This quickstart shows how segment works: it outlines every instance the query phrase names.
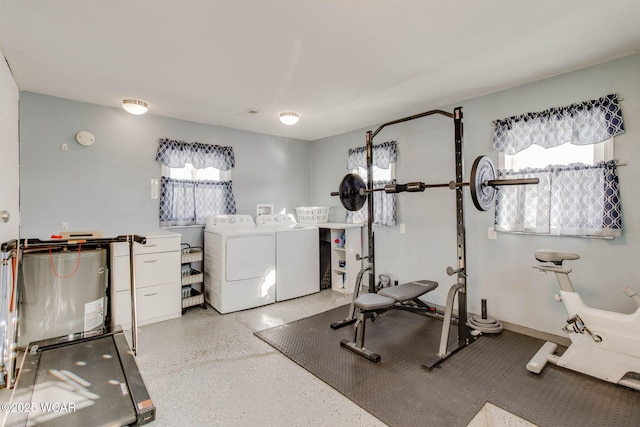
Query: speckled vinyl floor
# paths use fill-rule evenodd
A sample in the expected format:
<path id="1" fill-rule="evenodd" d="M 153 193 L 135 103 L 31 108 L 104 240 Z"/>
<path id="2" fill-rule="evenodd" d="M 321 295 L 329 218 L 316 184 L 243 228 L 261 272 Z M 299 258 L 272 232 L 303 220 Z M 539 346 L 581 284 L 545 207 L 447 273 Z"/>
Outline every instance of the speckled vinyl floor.
<path id="1" fill-rule="evenodd" d="M 254 332 L 319 313 L 350 302 L 348 297 L 328 289 L 309 296 L 240 312 L 221 315 L 210 307 L 206 310 L 196 307 L 192 308 L 181 318 L 141 327 L 139 331 L 139 352 L 137 360 L 149 392 L 157 409 L 157 419 L 150 426 L 385 426 L 369 413 L 255 336 Z"/>
<path id="2" fill-rule="evenodd" d="M 139 329 L 139 350 L 137 362 L 157 411 L 157 418 L 150 426 L 385 426 L 463 426 L 476 427 L 533 426 L 528 420 L 542 426 L 597 425 L 619 426 L 639 424 L 640 394 L 555 367 L 546 368 L 542 376 L 527 375 L 524 365 L 538 347 L 539 341 L 526 338 L 524 347 L 512 346 L 509 333 L 479 341 L 448 360 L 430 377 L 418 363 L 407 362 L 406 348 L 417 347 L 422 361 L 421 343 L 428 342 L 424 333 L 415 334 L 420 322 L 428 320 L 414 314 L 390 311 L 367 329 L 367 343 L 382 354 L 382 369 L 340 347 L 338 335 L 350 335 L 350 327 L 333 332 L 324 316 L 343 316 L 339 308 L 350 302 L 350 298 L 329 289 L 309 296 L 240 312 L 221 315 L 212 309 L 191 308 L 181 318 L 144 326 Z M 280 334 L 302 350 L 298 356 L 305 360 L 305 369 L 256 335 Z M 340 390 L 325 377 L 326 382 L 311 373 L 313 369 L 339 372 L 349 389 Z M 522 360 L 496 371 L 495 362 L 514 355 Z M 412 385 L 403 378 L 402 365 L 416 367 Z M 0 400 L 9 402 L 10 390 L 1 389 Z M 612 413 L 605 423 L 598 424 L 598 415 Z M 385 407 L 400 415 L 392 417 L 379 410 Z M 366 373 L 373 369 L 373 375 L 352 375 L 356 372 Z M 422 392 L 417 391 L 415 383 L 425 385 Z M 580 421 L 591 415 L 595 417 L 580 425 Z M 483 377 L 485 371 L 493 372 L 489 379 Z M 330 335 L 323 339 L 314 330 Z M 296 343 L 295 335 L 307 337 Z M 334 361 L 346 359 L 340 366 Z"/>
<path id="3" fill-rule="evenodd" d="M 286 329 L 291 322 L 326 312 L 349 303 L 351 298 L 329 289 L 316 294 L 249 310 L 221 315 L 212 309 L 190 308 L 182 318 L 141 327 L 139 333 L 139 347 L 138 364 L 157 410 L 157 419 L 151 426 L 327 426 L 372 427 L 388 425 L 257 337 L 254 333 L 276 327 Z M 487 404 L 480 409 L 469 425 L 473 427 L 504 426 L 532 426 L 497 406 Z M 388 385 L 402 390 L 402 383 Z M 320 357 L 311 353 L 306 356 L 312 359 Z M 431 425 L 426 421 L 420 425 Z"/>

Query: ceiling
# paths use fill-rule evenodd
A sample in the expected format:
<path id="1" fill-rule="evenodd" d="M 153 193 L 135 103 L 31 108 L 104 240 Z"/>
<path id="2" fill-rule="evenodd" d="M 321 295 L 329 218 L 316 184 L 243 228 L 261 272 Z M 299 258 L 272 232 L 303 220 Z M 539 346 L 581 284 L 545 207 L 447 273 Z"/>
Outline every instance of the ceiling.
<path id="1" fill-rule="evenodd" d="M 125 97 L 147 101 L 151 114 L 305 140 L 315 140 L 426 111 L 584 67 L 640 52 L 640 0 L 548 0 L 524 1 L 502 0 L 115 0 L 20 0 L 0 0 L 0 48 L 11 68 L 19 89 L 117 108 Z M 281 124 L 277 118 L 282 111 L 298 111 L 301 121 L 292 127 Z"/>

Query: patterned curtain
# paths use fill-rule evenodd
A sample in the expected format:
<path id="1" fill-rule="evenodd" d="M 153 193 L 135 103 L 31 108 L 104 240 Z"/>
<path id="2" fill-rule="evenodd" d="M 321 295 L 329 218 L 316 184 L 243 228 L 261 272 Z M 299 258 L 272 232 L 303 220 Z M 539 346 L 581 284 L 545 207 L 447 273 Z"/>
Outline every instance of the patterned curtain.
<path id="1" fill-rule="evenodd" d="M 537 185 L 498 187 L 498 194 L 496 199 L 495 220 L 496 229 L 502 231 L 543 233 L 554 235 L 620 237 L 622 232 L 622 217 L 616 161 L 611 160 L 593 165 L 576 164 L 546 167 L 542 169 L 526 169 L 519 171 L 500 170 L 497 175 L 501 178 L 539 178 L 541 182 Z"/>
<path id="2" fill-rule="evenodd" d="M 397 221 L 396 206 L 396 199 L 395 194 L 388 194 L 383 191 L 378 191 L 373 193 L 374 207 L 374 224 L 389 226 L 395 226 Z M 398 149 L 396 140 L 372 146 L 372 155 L 373 165 L 382 169 L 388 169 L 392 163 L 397 163 Z M 350 172 L 360 167 L 366 169 L 366 147 L 359 147 L 354 149 L 349 149 L 348 153 L 347 168 Z M 347 211 L 346 218 L 346 223 L 358 223 L 367 221 L 368 213 L 368 206 L 366 203 L 363 208 L 358 211 Z M 381 188 L 388 184 L 395 183 L 395 179 L 388 181 L 374 181 L 373 184 L 374 189 Z"/>
<path id="3" fill-rule="evenodd" d="M 527 232 L 558 235 L 620 237 L 622 221 L 616 161 L 607 161 L 594 165 L 572 164 L 564 166 L 548 166 L 542 169 L 526 169 L 518 171 L 499 170 L 499 176 L 514 178 L 539 177 L 539 185 L 499 187 L 496 199 L 495 220 L 496 229 L 502 231 Z M 586 145 L 599 143 L 624 132 L 624 125 L 618 95 L 612 94 L 598 99 L 495 121 L 493 144 L 495 149 L 508 155 L 514 154 L 535 144 L 548 148 L 570 142 L 577 145 Z"/>
<path id="4" fill-rule="evenodd" d="M 395 226 L 397 221 L 396 206 L 396 195 L 392 193 L 388 194 L 383 191 L 379 191 L 369 194 L 374 196 L 374 223 L 387 226 Z M 347 223 L 363 223 L 367 221 L 368 215 L 368 206 L 366 203 L 359 211 L 347 211 Z M 395 183 L 395 179 L 391 181 L 373 181 L 373 189 L 384 188 L 386 184 Z"/>
<path id="5" fill-rule="evenodd" d="M 232 181 L 211 181 L 175 179 L 163 176 L 161 180 L 160 207 L 159 214 L 161 227 L 174 226 L 204 225 L 208 216 L 218 214 L 236 214 L 235 200 L 232 189 Z M 169 167 L 177 168 L 184 167 L 187 162 L 199 169 L 213 167 L 220 170 L 231 170 L 235 164 L 235 159 L 232 147 L 226 147 L 197 143 L 188 143 L 166 139 L 161 139 L 156 156 L 157 161 Z"/>
<path id="6" fill-rule="evenodd" d="M 569 141 L 573 144 L 580 145 L 586 145 L 599 143 L 624 132 L 624 127 L 621 110 L 618 103 L 618 95 L 612 94 L 601 98 L 564 107 L 553 108 L 540 112 L 530 113 L 494 121 L 495 129 L 493 141 L 494 149 L 509 155 L 514 154 L 535 144 L 548 148 L 564 144 Z"/>
<path id="7" fill-rule="evenodd" d="M 235 160 L 233 148 L 228 146 L 222 146 L 199 143 L 188 143 L 181 141 L 170 140 L 163 138 L 160 141 L 155 160 L 169 167 L 176 168 L 184 167 L 186 163 L 192 164 L 195 168 L 200 169 L 208 167 L 213 167 L 217 169 L 226 171 L 234 168 L 235 164 Z"/>

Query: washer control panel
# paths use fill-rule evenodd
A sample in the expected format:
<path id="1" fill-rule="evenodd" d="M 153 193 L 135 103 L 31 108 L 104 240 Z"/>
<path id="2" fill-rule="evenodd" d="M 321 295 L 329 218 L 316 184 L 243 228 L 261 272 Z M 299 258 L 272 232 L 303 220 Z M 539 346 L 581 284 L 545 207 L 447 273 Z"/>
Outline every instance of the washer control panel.
<path id="1" fill-rule="evenodd" d="M 258 226 L 281 227 L 285 227 L 292 226 L 297 224 L 293 215 L 291 214 L 264 214 L 256 217 L 256 223 Z"/>

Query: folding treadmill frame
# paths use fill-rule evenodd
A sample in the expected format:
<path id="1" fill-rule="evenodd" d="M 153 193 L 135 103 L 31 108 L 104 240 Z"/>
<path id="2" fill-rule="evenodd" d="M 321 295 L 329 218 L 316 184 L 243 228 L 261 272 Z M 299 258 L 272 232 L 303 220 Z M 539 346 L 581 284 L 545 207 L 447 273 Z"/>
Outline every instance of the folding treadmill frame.
<path id="1" fill-rule="evenodd" d="M 43 405 L 64 404 L 64 402 L 33 402 L 38 374 L 41 370 L 41 361 L 43 357 L 54 350 L 76 346 L 91 346 L 96 340 L 109 340 L 114 349 L 119 361 L 134 411 L 124 425 L 144 425 L 155 420 L 156 409 L 146 388 L 133 354 L 121 329 L 93 335 L 82 333 L 39 341 L 30 344 L 23 359 L 19 375 L 10 405 L 17 410 L 9 412 L 5 425 L 10 426 L 18 426 L 29 425 L 29 416 L 42 411 Z M 60 416 L 61 425 L 77 425 L 72 419 L 76 408 L 67 408 L 68 412 Z M 96 420 L 95 425 L 114 425 L 107 419 Z M 108 407 L 107 411 L 113 411 L 113 407 Z"/>
<path id="2" fill-rule="evenodd" d="M 36 385 L 39 367 L 43 357 L 47 352 L 77 346 L 90 346 L 98 340 L 112 340 L 108 343 L 101 341 L 101 345 L 113 346 L 112 354 L 116 354 L 120 363 L 116 363 L 124 376 L 127 390 L 122 390 L 123 395 L 128 394 L 135 412 L 124 425 L 143 425 L 155 420 L 156 410 L 149 395 L 135 360 L 137 352 L 137 323 L 135 281 L 134 242 L 146 244 L 146 237 L 136 235 L 123 235 L 112 238 L 94 238 L 80 235 L 67 239 L 54 239 L 50 240 L 26 239 L 19 243 L 13 241 L 3 245 L 3 251 L 14 248 L 19 266 L 23 251 L 42 250 L 52 247 L 76 247 L 80 245 L 87 247 L 107 246 L 115 242 L 127 242 L 129 246 L 130 264 L 132 327 L 132 346 L 130 347 L 120 327 L 114 328 L 106 326 L 100 331 L 80 332 L 72 335 L 48 339 L 29 344 L 22 361 L 21 369 L 15 383 L 10 407 L 22 410 L 8 411 L 4 425 L 10 426 L 27 425 L 31 411 L 25 409 L 35 409 L 36 405 L 32 400 Z M 11 374 L 15 376 L 15 355 L 13 357 Z M 111 426 L 107 419 L 96 420 L 96 424 L 104 422 Z M 71 419 L 65 420 L 64 425 L 74 425 Z M 17 327 L 17 309 L 13 325 Z M 17 346 L 17 333 L 13 345 Z"/>

